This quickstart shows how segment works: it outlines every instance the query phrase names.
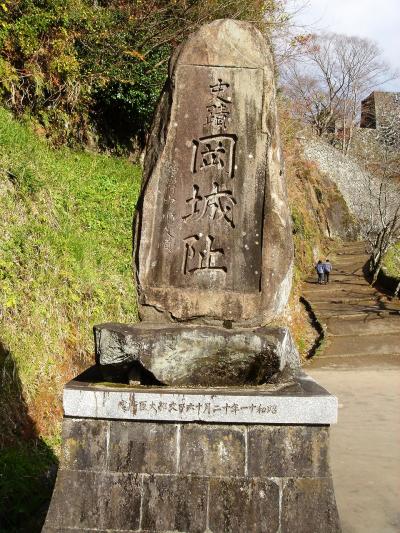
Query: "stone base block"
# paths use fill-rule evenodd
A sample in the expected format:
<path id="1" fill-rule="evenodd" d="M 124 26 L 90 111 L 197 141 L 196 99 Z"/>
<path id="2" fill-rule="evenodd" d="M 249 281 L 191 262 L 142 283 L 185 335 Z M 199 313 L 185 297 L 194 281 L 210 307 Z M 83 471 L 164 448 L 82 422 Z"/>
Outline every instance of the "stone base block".
<path id="1" fill-rule="evenodd" d="M 226 409 L 232 415 L 231 406 L 246 407 L 247 422 L 219 422 L 207 420 L 181 421 L 179 411 L 195 405 L 194 390 L 181 391 L 181 402 L 177 404 L 176 419 L 166 420 L 170 399 L 162 402 L 168 406 L 160 411 L 157 419 L 152 419 L 152 391 L 148 391 L 149 398 L 139 402 L 148 402 L 147 420 L 137 419 L 131 409 L 129 418 L 84 417 L 78 403 L 72 403 L 72 396 L 90 385 L 76 382 L 67 386 L 64 408 L 70 414 L 64 418 L 61 464 L 51 504 L 43 532 L 47 533 L 71 531 L 122 531 L 140 533 L 262 533 L 270 532 L 293 533 L 339 533 L 340 528 L 328 458 L 329 427 L 328 423 L 300 424 L 265 423 L 251 416 L 251 405 L 255 414 L 263 399 L 259 391 L 246 392 L 246 403 L 235 403 L 234 397 L 239 397 L 237 391 L 220 391 L 219 396 L 229 396 Z M 97 383 L 99 415 L 116 394 L 122 402 L 121 391 Z M 203 391 L 212 411 L 220 400 L 212 392 Z M 123 390 L 131 399 L 136 392 L 127 387 Z M 272 393 L 272 404 L 285 391 Z M 74 404 L 78 416 L 72 412 Z"/>
<path id="2" fill-rule="evenodd" d="M 288 328 L 282 327 L 262 327 L 250 329 L 226 329 L 228 328 L 185 324 L 155 324 L 143 322 L 135 325 L 108 323 L 95 326 L 94 331 L 96 359 L 106 380 L 127 383 L 132 380 L 144 384 L 162 384 L 174 386 L 188 386 L 257 385 L 275 380 L 284 370 L 286 374 L 297 372 L 300 368 L 299 355 Z"/>

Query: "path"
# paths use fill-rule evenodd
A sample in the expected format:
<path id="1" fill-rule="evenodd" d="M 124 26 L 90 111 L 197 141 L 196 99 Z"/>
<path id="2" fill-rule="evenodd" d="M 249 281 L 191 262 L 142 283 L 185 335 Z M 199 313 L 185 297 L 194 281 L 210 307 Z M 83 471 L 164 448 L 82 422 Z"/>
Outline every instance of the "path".
<path id="1" fill-rule="evenodd" d="M 367 259 L 362 242 L 343 244 L 335 257 L 330 258 L 335 268 L 330 284 L 321 286 L 310 280 L 303 294 L 310 303 L 318 319 L 326 329 L 326 341 L 321 352 L 306 367 L 306 371 L 339 398 L 339 423 L 331 429 L 331 456 L 336 495 L 344 533 L 400 533 L 400 303 L 392 301 L 369 286 L 362 273 L 362 268 Z"/>

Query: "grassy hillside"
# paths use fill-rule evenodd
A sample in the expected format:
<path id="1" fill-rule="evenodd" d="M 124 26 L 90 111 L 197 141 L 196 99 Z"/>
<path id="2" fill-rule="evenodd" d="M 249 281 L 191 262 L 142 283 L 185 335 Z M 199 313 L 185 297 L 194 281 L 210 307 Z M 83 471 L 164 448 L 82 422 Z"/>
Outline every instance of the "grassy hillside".
<path id="1" fill-rule="evenodd" d="M 94 323 L 110 320 L 127 322 L 136 321 L 137 317 L 130 262 L 131 238 L 131 220 L 140 185 L 140 169 L 125 160 L 64 149 L 54 150 L 25 124 L 18 122 L 4 109 L 0 110 L 0 381 L 0 531 L 12 530 L 19 520 L 39 505 L 48 482 L 42 475 L 56 460 L 61 414 L 61 393 L 63 384 L 93 361 L 91 330 Z"/>

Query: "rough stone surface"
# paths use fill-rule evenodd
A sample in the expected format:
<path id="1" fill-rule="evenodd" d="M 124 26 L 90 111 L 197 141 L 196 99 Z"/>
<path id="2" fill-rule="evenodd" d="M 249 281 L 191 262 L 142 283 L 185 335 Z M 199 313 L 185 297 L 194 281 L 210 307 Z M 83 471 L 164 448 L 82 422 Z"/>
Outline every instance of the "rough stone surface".
<path id="1" fill-rule="evenodd" d="M 106 467 L 107 431 L 109 422 L 100 419 L 95 425 L 91 420 L 79 419 L 65 419 L 63 425 L 63 431 L 62 436 L 63 442 L 61 462 L 64 468 L 70 468 L 78 470 L 90 468 L 91 464 L 96 465 L 97 468 L 102 469 Z"/>
<path id="2" fill-rule="evenodd" d="M 108 466 L 110 470 L 122 472 L 145 472 L 149 474 L 168 474 L 176 472 L 177 458 L 177 433 L 175 424 L 160 426 L 160 424 L 150 423 L 143 423 L 140 427 L 140 431 L 132 432 L 130 423 L 121 421 L 110 421 L 109 442 L 108 446 L 109 454 L 109 461 Z"/>
<path id="3" fill-rule="evenodd" d="M 314 138 L 303 141 L 305 157 L 317 164 L 322 172 L 326 173 L 329 179 L 335 183 L 340 191 L 352 215 L 360 222 L 359 227 L 361 236 L 366 239 L 368 226 L 368 216 L 373 216 L 378 220 L 380 216 L 378 199 L 382 180 L 376 175 L 367 172 L 360 163 L 370 156 L 372 149 L 368 142 L 364 148 L 365 154 L 362 154 L 362 148 L 358 146 L 359 158 L 351 154 L 347 156 L 321 139 Z M 386 193 L 389 198 L 396 197 L 400 194 L 400 188 L 396 180 L 390 180 L 386 186 Z M 366 141 L 373 135 L 374 130 L 361 129 L 355 130 L 355 141 L 358 145 L 361 140 Z M 389 202 L 386 207 L 388 215 L 392 216 L 396 205 Z"/>
<path id="4" fill-rule="evenodd" d="M 274 533 L 279 531 L 279 488 L 276 483 L 270 480 L 236 479 L 213 479 L 210 483 L 210 499 L 212 503 L 210 507 L 209 526 L 212 532 L 236 533 L 240 532 L 245 533 Z"/>
<path id="5" fill-rule="evenodd" d="M 322 532 L 339 533 L 340 528 L 327 456 L 329 429 L 325 426 L 313 426 L 233 424 L 228 425 L 212 424 L 123 421 L 64 419 L 63 458 L 70 455 L 72 440 L 76 440 L 76 449 L 87 448 L 79 463 L 72 459 L 62 461 L 43 533 L 62 533 L 73 530 L 84 532 L 97 531 L 123 531 L 141 533 L 263 533 L 280 531 L 284 533 Z M 271 456 L 277 456 L 277 466 L 270 464 Z M 105 444 L 105 458 L 97 452 Z M 84 431 L 78 428 L 83 423 Z"/>
<path id="6" fill-rule="evenodd" d="M 293 372 L 300 368 L 299 356 L 288 328 L 257 328 L 252 330 L 240 329 L 232 330 L 227 328 L 186 325 L 162 325 L 143 323 L 133 326 L 110 323 L 94 326 L 96 358 L 102 367 L 105 377 L 116 375 L 118 380 L 127 375 L 131 364 L 138 363 L 153 375 L 158 382 L 171 385 L 199 385 L 203 386 L 257 384 L 264 383 L 277 373 L 287 368 Z"/>
<path id="7" fill-rule="evenodd" d="M 76 528 L 86 531 L 91 528 L 118 529 L 124 529 L 127 525 L 129 529 L 139 529 L 141 494 L 140 481 L 136 475 L 93 472 L 92 471 L 67 469 L 59 471 L 54 492 L 56 497 L 52 499 L 44 532 L 47 525 L 54 528 Z"/>
<path id="8" fill-rule="evenodd" d="M 329 470 L 328 463 L 328 430 L 317 426 L 298 426 L 286 427 L 260 426 L 249 428 L 248 433 L 248 472 L 250 476 L 259 477 L 319 477 L 326 476 Z"/>
<path id="9" fill-rule="evenodd" d="M 144 478 L 142 529 L 156 531 L 176 531 L 202 533 L 206 530 L 208 480 L 204 478 L 175 476 L 152 476 Z"/>
<path id="10" fill-rule="evenodd" d="M 282 531 L 288 532 L 305 533 L 332 533 L 338 531 L 339 519 L 334 494 L 332 477 L 318 478 L 300 478 L 287 480 L 283 490 L 282 503 Z"/>
<path id="11" fill-rule="evenodd" d="M 363 219 L 365 212 L 371 201 L 367 185 L 370 183 L 375 195 L 376 191 L 379 186 L 378 181 L 368 174 L 354 158 L 344 156 L 340 151 L 328 144 L 318 139 L 308 139 L 304 144 L 304 155 L 309 159 L 317 163 L 321 171 L 325 172 L 332 181 L 337 185 L 347 204 L 352 214 L 358 219 Z M 352 179 L 347 179 L 350 174 Z"/>
<path id="12" fill-rule="evenodd" d="M 192 424 L 182 426 L 180 439 L 181 454 L 180 459 L 180 472 L 186 474 L 192 474 L 212 476 L 242 476 L 245 470 L 245 434 L 243 430 L 234 427 L 224 426 L 215 426 L 200 424 Z"/>
<path id="13" fill-rule="evenodd" d="M 273 63 L 270 49 L 260 32 L 249 23 L 230 20 L 217 20 L 199 29 L 177 51 L 171 61 L 169 76 L 154 122 L 146 153 L 143 190 L 136 221 L 135 252 L 136 277 L 142 318 L 155 321 L 192 320 L 210 324 L 228 322 L 234 327 L 263 325 L 271 321 L 286 305 L 290 290 L 293 256 L 290 219 L 286 198 L 286 190 L 280 159 L 280 149 L 277 128 Z"/>

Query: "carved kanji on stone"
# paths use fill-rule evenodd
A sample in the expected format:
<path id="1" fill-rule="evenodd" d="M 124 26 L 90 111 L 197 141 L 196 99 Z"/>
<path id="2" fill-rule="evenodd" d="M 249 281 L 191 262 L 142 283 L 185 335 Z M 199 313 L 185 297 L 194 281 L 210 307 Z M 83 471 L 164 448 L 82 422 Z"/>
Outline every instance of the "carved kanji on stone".
<path id="1" fill-rule="evenodd" d="M 201 270 L 215 270 L 223 272 L 227 271 L 226 267 L 220 264 L 220 259 L 224 254 L 223 248 L 213 249 L 214 237 L 209 235 L 205 237 L 201 234 L 188 237 L 184 241 L 185 245 L 182 269 L 184 274 L 189 274 Z"/>
<path id="2" fill-rule="evenodd" d="M 224 219 L 233 229 L 235 226 L 233 219 L 233 209 L 237 202 L 234 197 L 231 190 L 220 190 L 220 186 L 217 182 L 213 182 L 211 192 L 203 197 L 199 193 L 199 187 L 193 184 L 192 197 L 186 200 L 186 203 L 190 205 L 191 212 L 182 217 L 183 220 L 193 219 L 191 220 L 199 220 L 206 216 L 212 220 L 219 219 Z"/>
<path id="3" fill-rule="evenodd" d="M 135 264 L 141 316 L 154 320 L 190 320 L 208 323 L 228 320 L 237 325 L 265 324 L 284 308 L 290 291 L 292 253 L 290 215 L 286 202 L 284 179 L 281 171 L 274 91 L 273 64 L 268 45 L 256 29 L 247 23 L 232 21 L 217 21 L 211 25 L 213 40 L 200 30 L 171 59 L 169 80 L 162 95 L 146 151 L 143 192 L 138 207 L 135 248 Z"/>
<path id="4" fill-rule="evenodd" d="M 221 127 L 225 130 L 227 127 L 227 122 L 231 113 L 230 109 L 230 105 L 232 102 L 232 97 L 226 94 L 226 93 L 231 84 L 223 82 L 222 78 L 218 78 L 218 83 L 209 85 L 212 97 L 211 101 L 207 108 L 208 113 L 205 125 L 209 125 Z"/>
<path id="5" fill-rule="evenodd" d="M 234 174 L 235 148 L 237 136 L 233 134 L 228 134 L 224 135 L 213 135 L 201 138 L 193 141 L 191 170 L 194 174 L 199 171 L 222 170 L 228 177 L 232 178 Z"/>

